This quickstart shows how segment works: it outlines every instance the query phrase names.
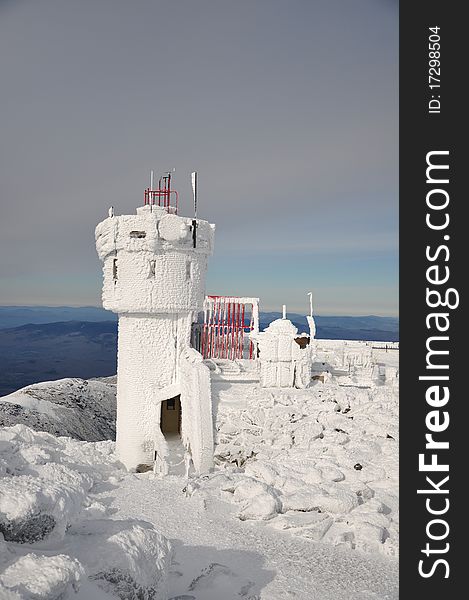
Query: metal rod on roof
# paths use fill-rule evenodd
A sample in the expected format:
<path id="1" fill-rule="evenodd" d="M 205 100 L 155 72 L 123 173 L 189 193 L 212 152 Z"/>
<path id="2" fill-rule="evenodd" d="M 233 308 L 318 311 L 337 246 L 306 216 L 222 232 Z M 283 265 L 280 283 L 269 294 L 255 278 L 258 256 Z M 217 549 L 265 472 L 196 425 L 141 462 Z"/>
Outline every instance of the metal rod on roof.
<path id="1" fill-rule="evenodd" d="M 193 247 L 196 248 L 197 240 L 196 236 L 197 224 L 197 172 L 191 172 L 191 178 L 193 195 L 194 207 L 194 218 L 192 222 L 192 227 Z"/>
<path id="2" fill-rule="evenodd" d="M 223 354 L 221 358 L 227 358 L 229 350 L 229 336 L 230 308 L 230 304 L 225 299 L 224 331 L 224 345 Z"/>
<path id="3" fill-rule="evenodd" d="M 194 211 L 194 218 L 197 219 L 197 172 L 192 172 L 191 174 L 192 188 L 193 193 Z"/>
<path id="4" fill-rule="evenodd" d="M 168 201 L 167 199 L 168 213 L 169 211 L 170 203 L 171 185 L 171 172 L 168 172 Z"/>
<path id="5" fill-rule="evenodd" d="M 240 352 L 241 354 L 240 359 L 244 358 L 244 336 L 245 330 L 244 332 L 245 322 L 244 323 L 245 315 L 245 305 L 243 302 L 242 307 L 241 328 L 241 347 Z"/>

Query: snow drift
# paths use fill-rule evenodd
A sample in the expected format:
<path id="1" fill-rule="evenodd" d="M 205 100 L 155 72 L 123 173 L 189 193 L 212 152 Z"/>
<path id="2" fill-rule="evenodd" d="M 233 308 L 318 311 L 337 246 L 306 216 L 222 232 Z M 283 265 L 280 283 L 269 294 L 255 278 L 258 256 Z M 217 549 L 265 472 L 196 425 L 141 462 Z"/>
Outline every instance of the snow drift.
<path id="1" fill-rule="evenodd" d="M 115 459 L 113 441 L 88 443 L 37 432 L 22 425 L 0 429 L 0 597 L 15 600 L 62 600 L 79 589 L 82 582 L 111 593 L 123 600 L 165 600 L 167 596 L 167 580 L 171 556 L 170 544 L 150 523 L 134 520 L 113 520 L 109 518 L 108 509 L 94 498 L 95 492 L 104 485 L 112 487 L 123 474 L 122 467 Z"/>
<path id="2" fill-rule="evenodd" d="M 25 424 L 38 431 L 43 431 L 57 435 L 69 436 L 79 440 L 97 441 L 115 438 L 116 402 L 116 387 L 112 377 L 101 380 L 86 380 L 75 378 L 67 378 L 59 380 L 43 382 L 27 386 L 0 399 L 0 426 L 11 426 L 17 424 Z"/>
<path id="3" fill-rule="evenodd" d="M 325 384 L 318 381 L 306 390 L 261 388 L 254 382 L 232 381 L 229 387 L 223 377 L 214 378 L 212 385 L 216 415 L 215 462 L 223 469 L 194 482 L 194 491 L 206 498 L 215 496 L 235 504 L 237 517 L 242 520 L 260 520 L 277 529 L 287 530 L 294 535 L 352 549 L 394 556 L 398 555 L 399 517 L 398 494 L 398 379 L 394 376 L 382 382 L 364 378 L 364 371 L 373 372 L 366 365 L 354 368 L 354 376 L 335 377 Z"/>

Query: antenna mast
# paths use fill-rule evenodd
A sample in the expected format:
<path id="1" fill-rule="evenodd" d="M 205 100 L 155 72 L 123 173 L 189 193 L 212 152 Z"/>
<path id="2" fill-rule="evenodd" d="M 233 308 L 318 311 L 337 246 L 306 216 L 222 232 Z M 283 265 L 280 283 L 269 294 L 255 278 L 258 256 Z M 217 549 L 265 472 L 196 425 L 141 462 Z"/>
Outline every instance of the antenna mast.
<path id="1" fill-rule="evenodd" d="M 313 307 L 312 292 L 308 292 L 307 295 L 309 296 L 310 308 L 310 315 L 312 318 L 313 314 Z"/>
<path id="2" fill-rule="evenodd" d="M 196 248 L 196 240 L 197 218 L 197 172 L 192 172 L 191 177 L 192 182 L 192 186 L 194 205 L 194 218 L 192 222 L 193 243 L 193 247 Z"/>
<path id="3" fill-rule="evenodd" d="M 194 205 L 194 218 L 197 219 L 197 172 L 192 172 L 191 176 L 192 182 L 192 186 Z"/>

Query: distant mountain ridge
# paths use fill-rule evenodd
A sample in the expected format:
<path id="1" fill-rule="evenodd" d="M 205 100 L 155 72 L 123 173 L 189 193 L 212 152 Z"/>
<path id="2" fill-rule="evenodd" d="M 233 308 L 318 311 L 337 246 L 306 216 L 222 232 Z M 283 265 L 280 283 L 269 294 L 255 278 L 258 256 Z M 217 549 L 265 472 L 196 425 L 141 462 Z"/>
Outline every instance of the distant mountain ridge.
<path id="1" fill-rule="evenodd" d="M 0 329 L 12 328 L 27 324 L 44 324 L 57 322 L 74 321 L 90 322 L 113 321 L 117 321 L 117 315 L 100 307 L 87 306 L 83 307 L 69 307 L 65 306 L 59 307 L 37 306 L 0 306 Z"/>
<path id="2" fill-rule="evenodd" d="M 89 306 L 82 307 L 10 306 L 0 306 L 0 330 L 17 327 L 28 324 L 46 324 L 72 321 L 85 322 L 117 321 L 117 316 L 113 313 L 102 308 Z M 398 317 L 366 316 L 332 316 L 314 315 L 318 329 L 324 330 L 321 334 L 318 330 L 319 337 L 327 337 L 325 332 L 326 328 L 340 328 L 347 331 L 357 331 L 366 330 L 387 331 L 398 335 L 393 341 L 398 341 L 399 321 Z M 261 311 L 260 320 L 261 329 L 266 327 L 271 321 L 282 316 L 280 312 Z M 307 331 L 307 323 L 305 315 L 297 313 L 289 313 L 288 317 L 300 329 Z"/>
<path id="3" fill-rule="evenodd" d="M 395 317 L 365 316 L 330 316 L 314 315 L 315 322 L 317 327 L 317 337 L 321 339 L 355 339 L 375 341 L 399 341 L 399 319 Z M 306 316 L 295 313 L 289 313 L 287 316 L 301 332 L 304 331 L 309 332 L 309 327 L 307 321 Z M 282 317 L 281 312 L 260 312 L 260 330 L 264 329 L 272 321 Z M 364 335 L 373 332 L 379 337 L 369 337 L 369 335 Z M 350 333 L 354 337 L 349 337 Z M 338 337 L 334 334 L 340 334 Z"/>
<path id="4" fill-rule="evenodd" d="M 48 314 L 47 307 L 39 307 L 37 314 L 31 306 L 25 312 L 21 306 L 8 313 L 8 307 L 0 307 L 0 396 L 8 394 L 24 386 L 46 380 L 54 380 L 68 377 L 85 379 L 110 376 L 116 374 L 117 334 L 117 322 L 114 314 L 91 306 L 77 309 L 67 307 L 51 308 Z M 383 341 L 397 341 L 399 337 L 399 323 L 397 318 L 371 316 L 359 317 L 328 317 L 316 316 L 317 338 Z M 290 312 L 289 317 L 301 333 L 309 331 L 306 316 Z M 33 317 L 42 320 L 48 315 L 57 316 L 57 309 L 64 317 L 63 321 L 41 323 L 22 323 L 21 319 Z M 273 320 L 282 316 L 277 311 L 260 314 L 260 329 L 264 329 Z M 71 318 L 84 312 L 93 319 L 84 321 Z M 14 320 L 21 323 L 14 327 L 5 328 L 5 324 Z"/>

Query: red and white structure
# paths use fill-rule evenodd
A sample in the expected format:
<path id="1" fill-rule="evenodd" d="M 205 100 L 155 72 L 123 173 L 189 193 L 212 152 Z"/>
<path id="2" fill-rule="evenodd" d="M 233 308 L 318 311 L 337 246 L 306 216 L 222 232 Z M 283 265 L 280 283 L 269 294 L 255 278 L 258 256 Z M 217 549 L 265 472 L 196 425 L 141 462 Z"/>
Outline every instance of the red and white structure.
<path id="1" fill-rule="evenodd" d="M 167 448 L 162 429 L 163 411 L 171 400 L 171 408 L 177 403 L 180 419 L 179 431 L 184 444 L 190 451 L 197 472 L 209 471 L 213 461 L 213 432 L 209 369 L 203 364 L 201 355 L 190 347 L 192 325 L 204 308 L 206 275 L 209 257 L 213 251 L 215 226 L 204 220 L 178 215 L 178 196 L 171 188 L 171 173 L 161 178 L 155 190 L 152 186 L 145 191 L 144 205 L 137 208 L 136 214 L 115 216 L 113 210 L 96 228 L 96 248 L 103 265 L 103 307 L 118 314 L 117 433 L 117 452 L 121 461 L 130 469 L 153 464 L 155 457 L 164 460 Z"/>
<path id="2" fill-rule="evenodd" d="M 259 332 L 259 299 L 248 297 L 217 296 L 212 295 L 205 298 L 204 307 L 204 322 L 193 327 L 193 346 L 202 354 L 203 358 L 234 360 L 241 359 L 255 359 L 257 355 L 255 345 L 249 334 Z"/>
<path id="3" fill-rule="evenodd" d="M 159 178 L 157 189 L 153 189 L 153 172 L 152 170 L 150 187 L 145 189 L 144 196 L 144 206 L 156 206 L 164 208 L 168 213 L 178 214 L 179 196 L 176 190 L 171 189 L 171 180 L 172 174 L 169 172 Z"/>
<path id="4" fill-rule="evenodd" d="M 96 227 L 96 248 L 103 265 L 103 307 L 118 314 L 117 435 L 117 455 L 129 470 L 154 464 L 164 468 L 168 448 L 164 434 L 176 431 L 191 455 L 197 473 L 209 470 L 213 463 L 213 420 L 209 370 L 203 359 L 236 361 L 260 359 L 261 386 L 302 386 L 308 375 L 303 366 L 311 351 L 296 343 L 297 329 L 284 318 L 273 323 L 265 332 L 259 333 L 259 298 L 205 295 L 205 282 L 209 256 L 213 253 L 215 225 L 197 218 L 197 174 L 193 172 L 194 217 L 179 216 L 178 194 L 171 186 L 171 173 L 167 172 L 153 187 L 153 172 L 150 187 L 145 190 L 143 206 L 137 207 L 136 214 L 116 216 L 112 207 L 108 217 Z M 203 312 L 203 323 L 196 322 Z"/>

